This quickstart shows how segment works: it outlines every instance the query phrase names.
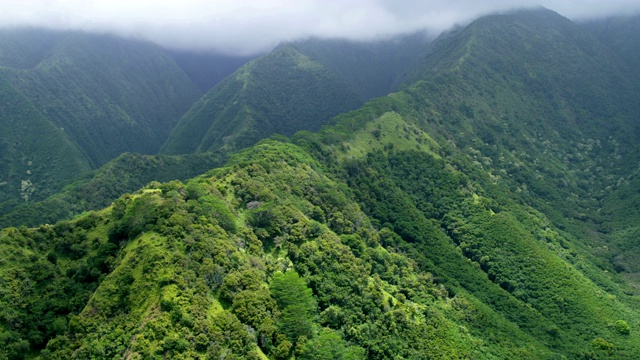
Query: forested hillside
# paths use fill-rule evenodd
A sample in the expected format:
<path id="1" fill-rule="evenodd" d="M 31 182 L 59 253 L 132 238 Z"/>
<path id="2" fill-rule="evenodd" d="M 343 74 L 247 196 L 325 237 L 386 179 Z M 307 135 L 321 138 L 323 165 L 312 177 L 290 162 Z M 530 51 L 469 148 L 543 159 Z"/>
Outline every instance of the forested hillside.
<path id="1" fill-rule="evenodd" d="M 159 181 L 168 182 L 174 180 L 186 180 L 203 173 L 210 169 L 224 164 L 228 158 L 220 153 L 209 153 L 178 155 L 149 155 L 125 153 L 86 176 L 78 178 L 58 193 L 40 201 L 19 204 L 7 212 L 0 215 L 0 228 L 12 226 L 35 226 L 46 223 L 53 224 L 60 220 L 73 218 L 87 211 L 101 209 L 108 206 L 116 199 L 125 193 L 136 191 L 151 181 Z"/>
<path id="2" fill-rule="evenodd" d="M 219 83 L 243 65 L 258 56 L 229 55 L 208 51 L 171 50 L 169 53 L 176 63 L 187 75 L 203 94 Z"/>
<path id="3" fill-rule="evenodd" d="M 588 21 L 580 24 L 584 29 L 589 32 L 618 54 L 637 75 L 640 76 L 640 44 L 636 41 L 640 35 L 640 15 L 634 15 L 620 16 Z"/>
<path id="4" fill-rule="evenodd" d="M 357 107 L 363 102 L 353 90 L 343 81 L 330 72 L 321 64 L 302 54 L 290 45 L 284 45 L 269 54 L 252 61 L 239 69 L 224 81 L 212 89 L 187 112 L 176 126 L 162 150 L 165 154 L 179 154 L 208 151 L 235 151 L 249 146 L 274 133 L 290 135 L 302 129 L 317 130 L 334 116 Z"/>
<path id="5" fill-rule="evenodd" d="M 638 263 L 640 160 L 640 88 L 624 57 L 584 28 L 547 9 L 536 9 L 480 18 L 467 26 L 445 34 L 406 58 L 407 71 L 394 74 L 407 81 L 401 90 L 369 101 L 358 109 L 335 116 L 328 126 L 321 127 L 333 111 L 354 107 L 368 90 L 382 91 L 383 76 L 363 87 L 354 86 L 362 75 L 338 76 L 367 46 L 357 45 L 351 57 L 339 41 L 332 64 L 298 44 L 284 45 L 244 66 L 205 95 L 180 121 L 163 150 L 169 153 L 199 153 L 177 157 L 123 155 L 91 180 L 76 185 L 76 192 L 61 193 L 57 201 L 82 203 L 81 189 L 101 188 L 132 170 L 128 185 L 161 178 L 180 166 L 186 172 L 210 165 L 216 167 L 187 181 L 151 182 L 137 191 L 125 194 L 105 208 L 53 224 L 0 230 L 0 358 L 95 359 L 197 358 L 258 359 L 640 359 L 640 269 Z M 34 210 L 26 207 L 1 219 L 10 223 Z M 249 146 L 274 131 L 292 136 L 276 136 Z M 383 64 L 372 60 L 363 75 Z M 39 206 L 56 207 L 54 197 Z"/>
<path id="6" fill-rule="evenodd" d="M 397 88 L 424 59 L 429 49 L 429 41 L 423 33 L 388 40 L 364 43 L 342 40 L 310 39 L 281 45 L 272 52 L 251 62 L 239 69 L 222 83 L 212 89 L 186 113 L 174 130 L 161 152 L 168 154 L 178 154 L 208 151 L 235 151 L 249 146 L 275 133 L 289 136 L 300 130 L 316 131 L 329 122 L 333 116 L 356 108 L 371 98 L 385 95 Z"/>
<path id="7" fill-rule="evenodd" d="M 34 29 L 2 29 L 0 33 L 0 76 L 2 83 L 2 95 L 5 99 L 0 120 L 2 131 L 1 173 L 0 208 L 3 213 L 21 202 L 30 202 L 43 199 L 60 191 L 63 186 L 125 152 L 156 153 L 179 118 L 200 95 L 196 87 L 164 50 L 153 44 L 108 36 L 71 32 L 56 32 Z"/>
<path id="8" fill-rule="evenodd" d="M 74 185 L 65 189 L 64 194 L 56 195 L 41 202 L 42 197 L 31 197 L 30 201 L 19 205 L 14 201 L 1 212 L 0 224 L 5 226 L 34 225 L 44 222 L 53 222 L 91 210 L 99 209 L 109 204 L 123 193 L 134 191 L 152 179 L 163 181 L 177 179 L 184 180 L 223 162 L 228 155 L 276 132 L 290 135 L 301 129 L 316 130 L 338 113 L 357 107 L 367 99 L 387 94 L 423 62 L 429 47 L 424 34 L 417 34 L 373 42 L 311 39 L 287 45 L 247 66 L 208 94 L 189 111 L 165 148 L 170 153 L 189 153 L 195 149 L 216 150 L 213 154 L 203 153 L 203 157 L 216 161 L 196 162 L 179 157 L 172 159 L 165 156 L 158 158 L 146 157 L 144 163 L 115 160 L 95 172 L 69 172 L 63 183 L 74 181 Z M 206 91 L 251 58 L 203 52 L 173 51 L 168 52 L 176 63 L 202 91 Z M 33 30 L 19 32 L 25 39 L 8 32 L 4 33 L 8 42 L 23 41 L 25 45 L 10 47 L 25 52 L 6 57 L 8 63 L 24 62 L 25 53 L 40 51 L 43 58 L 51 44 L 42 45 L 41 40 L 50 37 L 55 41 L 56 33 Z M 119 169 L 120 176 L 103 176 L 111 173 L 111 169 Z M 206 144 L 197 144 L 201 139 L 214 142 L 208 148 Z M 239 77 L 248 86 L 237 87 Z M 211 129 L 207 135 L 203 129 Z"/>
<path id="9" fill-rule="evenodd" d="M 295 42 L 291 44 L 299 51 L 322 64 L 350 86 L 359 96 L 363 101 L 386 95 L 396 90 L 411 74 L 418 67 L 422 65 L 430 49 L 430 40 L 425 33 L 419 32 L 414 34 L 401 36 L 385 40 L 362 42 L 334 39 L 311 39 Z"/>

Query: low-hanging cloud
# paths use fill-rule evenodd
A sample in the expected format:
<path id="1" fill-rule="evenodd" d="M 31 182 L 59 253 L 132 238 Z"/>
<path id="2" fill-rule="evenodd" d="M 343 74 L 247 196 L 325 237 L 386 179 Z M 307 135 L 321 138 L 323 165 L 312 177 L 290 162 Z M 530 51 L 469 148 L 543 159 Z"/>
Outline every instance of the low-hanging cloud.
<path id="1" fill-rule="evenodd" d="M 416 0 L 240 0 L 72 0 L 28 0 L 20 1 L 0 0 L 0 27 L 19 26 L 31 26 L 70 30 L 81 30 L 113 33 L 119 35 L 147 39 L 167 47 L 189 49 L 213 49 L 226 53 L 249 54 L 267 50 L 280 42 L 312 36 L 366 40 L 424 29 L 434 35 L 454 25 L 466 23 L 481 15 L 524 7 L 544 6 L 572 19 L 580 19 L 640 12 L 640 3 L 636 0 L 563 0 L 547 1 L 513 0 L 490 0 L 481 2 L 473 0 L 426 1 Z"/>

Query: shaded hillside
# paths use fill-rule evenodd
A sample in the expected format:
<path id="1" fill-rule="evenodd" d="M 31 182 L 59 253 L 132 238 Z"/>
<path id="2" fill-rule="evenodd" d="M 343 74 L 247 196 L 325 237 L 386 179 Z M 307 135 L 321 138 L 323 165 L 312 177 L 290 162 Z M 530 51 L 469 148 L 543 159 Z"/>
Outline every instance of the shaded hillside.
<path id="1" fill-rule="evenodd" d="M 355 108 L 362 103 L 355 92 L 322 65 L 299 52 L 287 44 L 269 54 L 250 62 L 211 90 L 184 115 L 173 131 L 162 151 L 167 154 L 178 154 L 198 152 L 223 148 L 231 151 L 247 147 L 274 133 L 290 135 L 301 129 L 317 130 L 333 116 Z"/>
<path id="2" fill-rule="evenodd" d="M 24 96 L 15 90 L 8 81 L 6 71 L 0 70 L 0 148 L 0 213 L 4 213 L 15 204 L 23 203 L 50 195 L 60 190 L 64 185 L 77 177 L 90 171 L 90 161 L 66 133 L 41 114 L 39 110 Z"/>
<path id="3" fill-rule="evenodd" d="M 181 115 L 200 94 L 190 80 L 165 52 L 153 44 L 103 36 L 78 33 L 60 33 L 55 44 L 42 60 L 32 68 L 11 71 L 11 80 L 16 90 L 25 95 L 43 115 L 56 125 L 64 129 L 92 161 L 94 166 L 98 166 L 126 151 L 156 153 Z"/>
<path id="4" fill-rule="evenodd" d="M 156 153 L 179 118 L 199 95 L 199 91 L 184 73 L 163 50 L 153 44 L 100 35 L 94 35 L 72 32 L 56 32 L 34 29 L 0 30 L 0 69 L 2 80 L 2 96 L 9 99 L 3 107 L 0 122 L 3 131 L 2 142 L 7 150 L 0 153 L 4 186 L 0 190 L 1 213 L 21 202 L 42 199 L 60 191 L 65 184 L 127 151 L 146 153 Z M 31 183 L 26 191 L 22 189 L 26 181 Z"/>
<path id="5" fill-rule="evenodd" d="M 589 21 L 580 24 L 585 30 L 589 32 L 618 54 L 636 74 L 640 76 L 640 45 L 637 39 L 640 38 L 640 13 L 632 16 L 624 16 L 601 19 Z"/>
<path id="6" fill-rule="evenodd" d="M 170 154 L 188 153 L 196 151 L 216 150 L 222 148 L 228 150 L 241 149 L 275 133 L 290 135 L 300 130 L 317 130 L 334 116 L 355 108 L 371 98 L 386 95 L 397 87 L 424 60 L 429 48 L 429 41 L 423 33 L 372 42 L 358 42 L 338 40 L 310 39 L 280 46 L 271 53 L 249 63 L 204 96 L 182 119 L 163 148 L 163 152 Z"/>
<path id="7" fill-rule="evenodd" d="M 429 50 L 430 40 L 425 33 L 420 32 L 414 34 L 395 37 L 387 40 L 380 40 L 368 42 L 356 42 L 347 40 L 331 39 L 311 39 L 295 42 L 291 44 L 299 51 L 322 64 L 344 81 L 359 94 L 361 99 L 366 100 L 386 95 L 398 89 L 398 87 L 416 67 L 422 65 Z"/>
<path id="8" fill-rule="evenodd" d="M 620 178 L 635 170 L 636 164 L 627 160 L 638 157 L 638 141 L 640 125 L 635 119 L 640 107 L 638 100 L 640 88 L 628 75 L 622 62 L 602 44 L 594 40 L 573 23 L 547 10 L 504 16 L 484 17 L 458 33 L 450 35 L 437 44 L 419 83 L 411 91 L 416 100 L 424 103 L 424 99 L 436 106 L 436 111 L 423 113 L 421 120 L 430 132 L 448 140 L 450 145 L 464 150 L 498 180 L 508 178 L 512 184 L 527 184 L 526 192 L 531 194 L 531 199 L 541 199 L 540 206 L 550 201 L 553 205 L 546 210 L 560 212 L 559 217 L 578 219 L 596 215 L 599 202 L 606 194 L 607 186 L 614 187 Z"/>
<path id="9" fill-rule="evenodd" d="M 257 56 L 239 56 L 220 54 L 213 52 L 201 51 L 169 50 L 170 55 L 176 63 L 189 77 L 202 93 L 205 93 L 239 68 Z"/>

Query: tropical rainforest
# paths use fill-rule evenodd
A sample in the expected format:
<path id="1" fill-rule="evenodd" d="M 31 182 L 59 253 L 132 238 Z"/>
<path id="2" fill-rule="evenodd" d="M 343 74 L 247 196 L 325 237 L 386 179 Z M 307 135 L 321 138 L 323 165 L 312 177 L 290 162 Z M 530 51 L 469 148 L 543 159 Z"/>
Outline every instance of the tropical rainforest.
<path id="1" fill-rule="evenodd" d="M 640 62 L 640 16 L 575 23 L 550 10 L 540 8 L 484 17 L 430 39 L 420 33 L 366 43 L 332 39 L 310 39 L 281 44 L 269 53 L 253 58 L 166 50 L 154 44 L 107 35 L 28 29 L 0 30 L 0 312 L 0 359 L 640 359 Z"/>

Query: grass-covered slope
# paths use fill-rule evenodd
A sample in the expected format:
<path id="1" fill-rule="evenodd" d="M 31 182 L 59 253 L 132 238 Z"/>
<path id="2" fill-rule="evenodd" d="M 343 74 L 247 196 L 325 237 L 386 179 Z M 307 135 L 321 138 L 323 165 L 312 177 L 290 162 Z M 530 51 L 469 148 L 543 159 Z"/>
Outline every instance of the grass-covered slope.
<path id="1" fill-rule="evenodd" d="M 290 135 L 302 129 L 317 130 L 332 117 L 338 114 L 355 108 L 362 103 L 355 92 L 322 65 L 299 52 L 293 46 L 285 45 L 264 56 L 252 61 L 241 68 L 207 93 L 185 114 L 172 132 L 162 150 L 166 154 L 180 154 L 223 149 L 229 151 L 245 148 L 274 133 Z"/>

